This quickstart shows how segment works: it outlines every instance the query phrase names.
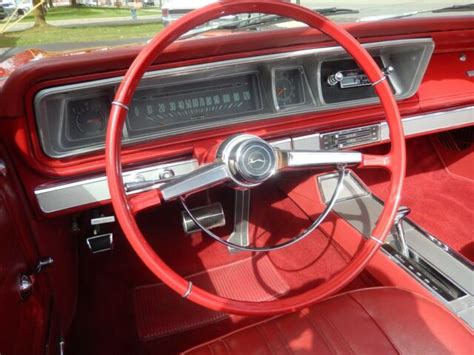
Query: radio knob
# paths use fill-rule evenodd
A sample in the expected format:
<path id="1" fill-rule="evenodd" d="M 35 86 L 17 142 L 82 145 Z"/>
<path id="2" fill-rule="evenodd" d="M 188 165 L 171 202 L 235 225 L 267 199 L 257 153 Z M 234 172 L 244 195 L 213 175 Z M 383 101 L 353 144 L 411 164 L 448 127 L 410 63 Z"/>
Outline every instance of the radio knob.
<path id="1" fill-rule="evenodd" d="M 327 79 L 327 83 L 331 86 L 335 86 L 337 83 L 341 82 L 344 78 L 344 77 L 343 73 L 339 71 L 334 74 L 330 75 Z"/>

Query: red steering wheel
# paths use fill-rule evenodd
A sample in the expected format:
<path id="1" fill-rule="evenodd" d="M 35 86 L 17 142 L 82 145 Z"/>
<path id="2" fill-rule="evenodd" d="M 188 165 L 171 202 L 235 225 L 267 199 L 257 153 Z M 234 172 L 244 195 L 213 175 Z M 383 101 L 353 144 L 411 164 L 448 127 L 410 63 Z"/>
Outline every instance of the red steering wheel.
<path id="1" fill-rule="evenodd" d="M 133 249 L 149 269 L 161 280 L 180 295 L 198 304 L 216 311 L 245 315 L 269 315 L 290 312 L 306 307 L 335 292 L 356 277 L 383 243 L 392 225 L 399 203 L 405 171 L 405 142 L 399 112 L 391 90 L 384 75 L 372 58 L 356 39 L 342 28 L 320 15 L 306 8 L 289 3 L 269 0 L 245 0 L 237 2 L 222 1 L 192 12 L 183 17 L 159 33 L 139 54 L 130 67 L 117 91 L 108 122 L 106 142 L 106 170 L 112 203 L 119 222 Z M 266 13 L 294 19 L 321 31 L 332 38 L 352 56 L 370 79 L 380 100 L 390 129 L 391 149 L 387 155 L 364 155 L 354 152 L 358 157 L 351 162 L 360 167 L 382 167 L 391 172 L 390 192 L 376 226 L 370 237 L 345 268 L 333 278 L 321 285 L 304 293 L 290 297 L 264 302 L 254 302 L 240 301 L 221 297 L 194 286 L 169 267 L 150 246 L 139 229 L 135 217 L 141 209 L 158 204 L 168 199 L 162 191 L 153 190 L 127 197 L 122 177 L 121 156 L 122 129 L 127 116 L 128 106 L 143 75 L 151 64 L 168 46 L 185 33 L 216 18 L 241 13 Z M 269 147 L 262 143 L 261 152 Z M 234 147 L 238 150 L 242 153 L 243 146 Z M 322 151 L 317 159 L 325 158 Z M 265 142 L 257 137 L 252 138 L 258 141 Z M 264 175 L 268 177 L 267 170 Z"/>

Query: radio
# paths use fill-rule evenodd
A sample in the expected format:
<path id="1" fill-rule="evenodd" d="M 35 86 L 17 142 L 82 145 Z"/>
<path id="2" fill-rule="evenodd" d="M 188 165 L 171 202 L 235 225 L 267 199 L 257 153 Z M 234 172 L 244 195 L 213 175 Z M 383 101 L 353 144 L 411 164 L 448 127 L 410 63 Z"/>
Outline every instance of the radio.
<path id="1" fill-rule="evenodd" d="M 348 70 L 342 70 L 335 73 L 327 77 L 327 82 L 330 86 L 334 86 L 338 84 L 341 89 L 369 86 L 372 84 L 365 73 L 359 69 L 352 69 Z M 395 69 L 391 66 L 387 66 L 389 67 L 383 69 L 383 71 L 387 76 Z"/>

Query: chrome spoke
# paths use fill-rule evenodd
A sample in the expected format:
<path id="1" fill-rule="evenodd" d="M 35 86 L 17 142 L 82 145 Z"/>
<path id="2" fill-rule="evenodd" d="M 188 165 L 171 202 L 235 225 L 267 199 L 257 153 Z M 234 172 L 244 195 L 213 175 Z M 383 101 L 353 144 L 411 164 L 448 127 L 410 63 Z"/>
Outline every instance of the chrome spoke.
<path id="1" fill-rule="evenodd" d="M 219 162 L 220 163 L 215 163 L 204 166 L 184 176 L 175 179 L 162 185 L 160 188 L 161 194 L 164 200 L 167 201 L 183 196 L 200 191 L 227 181 L 230 179 L 230 174 L 226 165 L 226 164 Z"/>
<path id="2" fill-rule="evenodd" d="M 278 150 L 279 158 L 279 170 L 290 170 L 325 167 L 334 166 L 334 167 L 341 166 L 358 166 L 362 161 L 362 154 L 358 152 L 354 152 L 350 151 L 346 152 L 308 151 L 300 151 Z"/>

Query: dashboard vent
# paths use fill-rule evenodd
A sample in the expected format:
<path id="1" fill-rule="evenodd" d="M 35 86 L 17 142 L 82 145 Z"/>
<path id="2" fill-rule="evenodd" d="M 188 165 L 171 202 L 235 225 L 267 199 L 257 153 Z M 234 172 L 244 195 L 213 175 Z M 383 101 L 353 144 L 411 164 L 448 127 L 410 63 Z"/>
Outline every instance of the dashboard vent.
<path id="1" fill-rule="evenodd" d="M 363 127 L 338 131 L 334 132 L 326 133 L 321 134 L 320 139 L 321 148 L 324 150 L 334 150 L 366 144 L 378 141 L 380 137 L 379 132 L 379 125 L 372 125 Z"/>

